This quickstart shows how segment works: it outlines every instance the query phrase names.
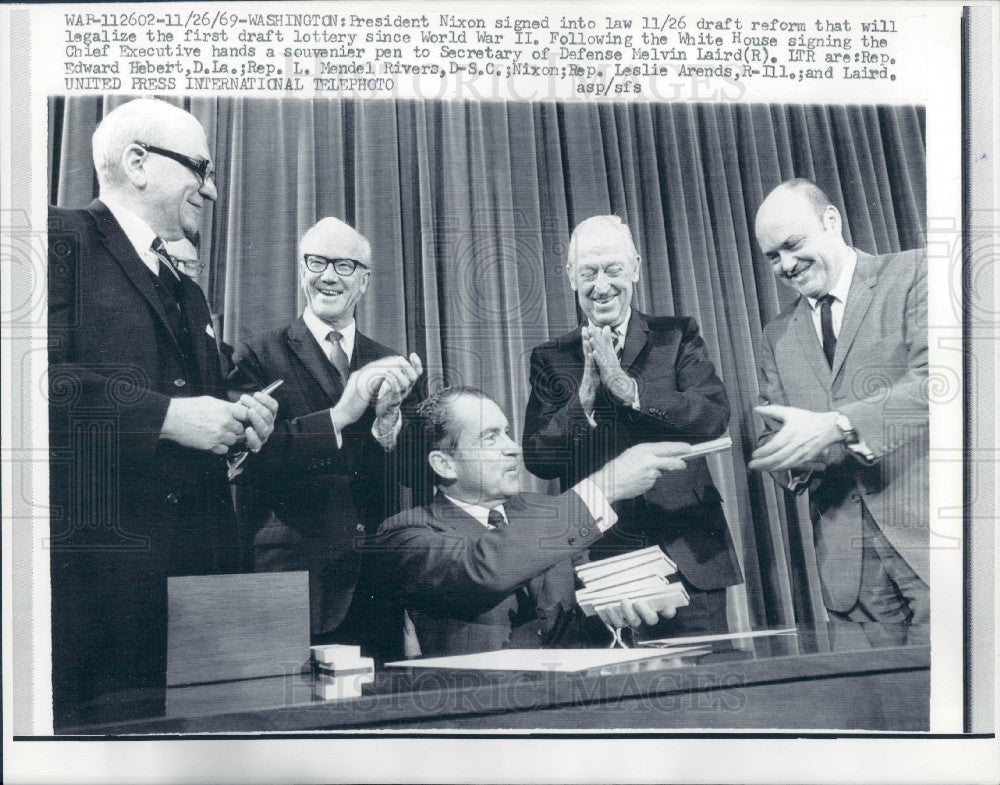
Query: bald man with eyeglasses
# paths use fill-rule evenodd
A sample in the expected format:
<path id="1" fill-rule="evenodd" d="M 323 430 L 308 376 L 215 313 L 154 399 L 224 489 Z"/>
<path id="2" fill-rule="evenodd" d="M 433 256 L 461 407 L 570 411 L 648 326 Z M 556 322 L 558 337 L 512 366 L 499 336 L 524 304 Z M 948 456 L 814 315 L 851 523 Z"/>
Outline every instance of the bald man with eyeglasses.
<path id="1" fill-rule="evenodd" d="M 236 540 L 225 456 L 235 444 L 256 452 L 272 431 L 277 404 L 259 391 L 230 401 L 226 384 L 226 359 L 219 352 L 205 295 L 166 245 L 198 234 L 203 213 L 218 196 L 205 131 L 193 115 L 165 101 L 139 98 L 107 112 L 91 140 L 100 197 L 81 209 L 52 206 L 49 211 L 48 341 L 50 524 L 53 709 L 55 728 L 108 716 L 109 708 L 162 694 L 166 679 L 167 578 L 234 571 Z"/>
<path id="2" fill-rule="evenodd" d="M 382 521 L 394 513 L 401 470 L 396 443 L 407 411 L 419 398 L 415 387 L 423 368 L 416 353 L 406 358 L 358 331 L 354 314 L 371 281 L 373 262 L 369 240 L 341 220 L 328 216 L 306 231 L 300 242 L 298 263 L 300 283 L 307 303 L 302 315 L 286 327 L 248 340 L 235 350 L 233 384 L 250 389 L 281 378 L 285 382 L 275 393 L 281 413 L 271 440 L 259 456 L 251 456 L 237 489 L 239 510 L 246 526 L 254 531 L 254 566 L 257 571 L 308 570 L 313 642 L 362 644 L 370 653 L 383 658 L 401 655 L 402 617 L 380 603 L 375 586 L 363 579 L 366 545 Z"/>

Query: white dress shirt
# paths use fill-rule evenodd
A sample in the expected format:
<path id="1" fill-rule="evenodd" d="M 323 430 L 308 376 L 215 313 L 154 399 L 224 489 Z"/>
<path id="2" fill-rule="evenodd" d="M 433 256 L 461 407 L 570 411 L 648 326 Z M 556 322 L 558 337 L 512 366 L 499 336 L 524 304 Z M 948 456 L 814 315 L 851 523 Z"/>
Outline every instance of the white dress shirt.
<path id="1" fill-rule="evenodd" d="M 571 488 L 584 503 L 600 531 L 605 532 L 618 521 L 618 517 L 605 495 L 598 485 L 588 477 L 582 480 Z M 489 529 L 496 528 L 489 524 L 488 519 L 491 509 L 484 506 L 459 500 L 445 493 L 444 496 L 461 509 L 469 514 L 485 527 Z M 495 508 L 499 510 L 505 521 L 510 522 L 502 505 Z"/>
<path id="2" fill-rule="evenodd" d="M 110 211 L 140 258 L 153 275 L 158 277 L 161 261 L 151 247 L 158 234 L 140 217 L 116 200 L 101 195 L 100 199 Z M 171 272 L 177 277 L 177 271 L 168 266 Z"/>
<path id="3" fill-rule="evenodd" d="M 837 281 L 828 293 L 835 298 L 831 304 L 831 312 L 834 337 L 839 337 L 848 295 L 856 268 L 857 256 L 854 249 L 849 249 L 849 255 Z M 817 298 L 806 297 L 807 301 L 810 306 L 813 323 L 821 344 L 823 340 L 822 336 L 821 315 L 821 304 Z"/>

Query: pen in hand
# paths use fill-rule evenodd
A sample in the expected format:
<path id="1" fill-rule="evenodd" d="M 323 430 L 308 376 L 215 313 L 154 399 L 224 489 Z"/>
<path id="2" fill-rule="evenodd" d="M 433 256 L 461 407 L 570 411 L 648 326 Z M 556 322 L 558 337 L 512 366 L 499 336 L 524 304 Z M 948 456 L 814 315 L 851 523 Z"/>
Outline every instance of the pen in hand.
<path id="1" fill-rule="evenodd" d="M 228 469 L 227 476 L 229 481 L 231 481 L 242 472 L 242 465 L 246 460 L 249 454 L 249 449 L 244 449 L 233 454 L 228 460 Z M 283 384 L 283 380 L 279 379 L 266 386 L 261 392 L 267 395 L 271 394 Z"/>

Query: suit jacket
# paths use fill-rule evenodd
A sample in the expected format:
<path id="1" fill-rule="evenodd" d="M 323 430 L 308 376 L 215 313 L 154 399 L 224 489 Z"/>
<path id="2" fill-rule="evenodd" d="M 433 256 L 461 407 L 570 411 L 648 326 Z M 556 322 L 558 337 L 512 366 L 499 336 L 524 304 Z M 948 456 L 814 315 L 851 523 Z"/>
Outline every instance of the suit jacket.
<path id="1" fill-rule="evenodd" d="M 364 546 L 382 521 L 397 510 L 399 469 L 394 453 L 387 453 L 372 435 L 373 407 L 343 433 L 343 446 L 338 448 L 329 412 L 343 394 L 343 382 L 300 316 L 290 325 L 240 344 L 234 356 L 235 369 L 230 384 L 256 390 L 279 378 L 285 382 L 274 394 L 280 406 L 275 432 L 259 455 L 249 457 L 238 493 L 238 509 L 255 533 L 255 569 L 270 571 L 309 570 L 311 622 L 313 635 L 331 633 L 344 622 L 358 589 Z M 398 353 L 357 332 L 350 370 Z M 359 618 L 351 631 L 341 631 L 355 638 L 367 622 Z M 413 392 L 406 408 L 419 397 Z M 399 635 L 402 627 L 397 624 L 392 634 Z"/>
<path id="2" fill-rule="evenodd" d="M 923 250 L 876 256 L 860 252 L 846 304 L 832 369 L 827 365 L 806 298 L 801 297 L 765 327 L 761 356 L 762 396 L 773 403 L 823 412 L 836 410 L 846 415 L 877 457 L 873 466 L 865 466 L 838 445 L 825 471 L 798 478 L 802 489 L 808 486 L 818 562 L 826 606 L 834 611 L 848 612 L 856 603 L 861 579 L 862 499 L 887 539 L 923 581 L 929 582 L 928 532 L 929 528 L 926 269 Z M 775 475 L 787 488 L 789 476 Z"/>
<path id="3" fill-rule="evenodd" d="M 640 410 L 622 404 L 602 385 L 598 388 L 594 416 L 598 427 L 590 427 L 577 394 L 584 365 L 580 328 L 535 348 L 531 355 L 530 395 L 526 410 L 523 443 L 525 465 L 533 474 L 546 479 L 558 478 L 563 491 L 636 444 L 666 440 L 698 443 L 721 435 L 727 429 L 730 411 L 725 389 L 717 376 L 693 318 L 650 317 L 633 309 L 622 353 L 622 368 L 637 381 Z M 593 552 L 594 556 L 658 544 L 674 560 L 683 576 L 698 589 L 715 589 L 739 583 L 742 577 L 718 494 L 704 458 L 692 460 L 685 471 L 666 472 L 642 498 L 615 503 L 620 521 Z"/>
<path id="4" fill-rule="evenodd" d="M 509 524 L 492 531 L 439 493 L 428 506 L 414 507 L 388 520 L 379 528 L 376 543 L 385 576 L 394 584 L 413 621 L 423 656 L 440 656 L 497 650 L 510 644 L 513 627 L 537 614 L 542 645 L 564 645 L 588 626 L 575 609 L 573 557 L 579 556 L 600 537 L 600 531 L 578 494 L 572 491 L 556 497 L 529 494 L 509 500 L 504 506 Z"/>
<path id="5" fill-rule="evenodd" d="M 153 277 L 104 203 L 96 200 L 83 210 L 49 209 L 49 384 L 52 617 L 54 698 L 57 724 L 75 705 L 105 692 L 132 687 L 164 686 L 167 576 L 224 571 L 232 560 L 232 516 L 223 458 L 158 439 L 171 398 L 223 394 L 223 362 L 211 330 L 208 306 L 199 286 L 183 275 L 178 297 L 183 303 L 193 356 L 187 356 L 169 321 Z"/>

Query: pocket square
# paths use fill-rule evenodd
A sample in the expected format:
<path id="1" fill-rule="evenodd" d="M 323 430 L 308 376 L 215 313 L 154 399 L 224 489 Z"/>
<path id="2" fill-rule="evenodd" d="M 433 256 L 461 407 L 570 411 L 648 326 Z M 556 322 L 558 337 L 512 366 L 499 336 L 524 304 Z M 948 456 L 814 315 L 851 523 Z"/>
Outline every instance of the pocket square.
<path id="1" fill-rule="evenodd" d="M 205 331 L 211 338 L 215 339 L 215 335 L 214 330 L 211 324 L 210 323 L 206 325 Z"/>

